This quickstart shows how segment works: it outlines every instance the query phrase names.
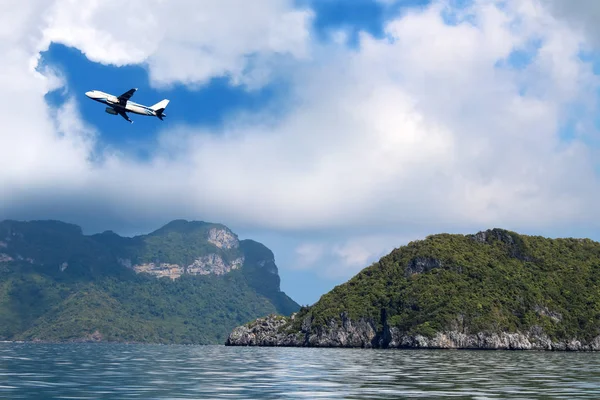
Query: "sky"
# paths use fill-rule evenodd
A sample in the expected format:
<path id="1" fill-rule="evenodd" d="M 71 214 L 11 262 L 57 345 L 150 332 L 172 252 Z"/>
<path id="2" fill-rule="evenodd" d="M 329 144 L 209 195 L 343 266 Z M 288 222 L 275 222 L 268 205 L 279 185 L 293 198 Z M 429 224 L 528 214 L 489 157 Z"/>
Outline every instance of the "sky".
<path id="1" fill-rule="evenodd" d="M 261 241 L 275 253 L 283 290 L 300 304 L 310 304 L 393 249 L 435 233 L 472 233 L 496 227 L 546 237 L 587 237 L 600 241 L 598 130 L 600 75 L 600 3 L 595 0 L 255 0 L 90 1 L 76 7 L 73 0 L 7 0 L 0 18 L 0 219 L 58 219 L 80 225 L 88 234 L 111 230 L 127 236 L 150 232 L 176 218 L 224 223 L 241 237 Z M 149 106 L 168 97 L 165 120 L 130 114 L 133 124 L 105 112 L 104 107 L 83 95 L 92 88 L 117 95 L 138 87 L 132 100 Z"/>

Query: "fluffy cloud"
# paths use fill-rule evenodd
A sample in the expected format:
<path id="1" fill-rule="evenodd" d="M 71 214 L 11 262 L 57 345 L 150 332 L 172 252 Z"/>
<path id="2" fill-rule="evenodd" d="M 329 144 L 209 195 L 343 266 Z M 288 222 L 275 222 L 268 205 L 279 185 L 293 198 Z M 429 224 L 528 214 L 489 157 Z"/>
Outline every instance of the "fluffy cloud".
<path id="1" fill-rule="evenodd" d="M 598 189 L 590 152 L 580 141 L 564 142 L 559 138 L 572 104 L 592 104 L 597 81 L 590 66 L 576 57 L 582 38 L 548 14 L 533 13 L 532 2 L 520 2 L 507 10 L 486 1 L 453 16 L 466 21 L 450 26 L 442 17 L 447 11 L 440 4 L 389 22 L 386 41 L 364 35 L 358 53 L 341 47 L 315 50 L 315 63 L 295 69 L 295 111 L 281 121 L 270 124 L 234 123 L 220 137 L 188 129 L 175 139 L 182 145 L 179 150 L 192 149 L 181 163 L 189 169 L 187 185 L 203 181 L 201 192 L 189 194 L 201 210 L 223 210 L 218 218 L 233 218 L 278 229 L 320 229 L 338 227 L 426 224 L 432 227 L 466 223 L 476 226 L 501 225 L 515 227 L 557 225 L 584 221 L 594 215 L 593 199 Z M 533 52 L 530 64 L 512 69 L 510 59 L 515 51 Z M 583 113 L 581 123 L 593 117 Z M 213 165 L 219 165 L 219 174 L 213 173 Z M 531 49 L 531 42 L 540 44 Z"/>
<path id="2" fill-rule="evenodd" d="M 37 66 L 41 51 L 46 50 L 52 41 L 79 48 L 93 61 L 118 65 L 137 63 L 148 63 L 151 77 L 156 86 L 178 82 L 200 84 L 214 76 L 229 76 L 234 84 L 243 83 L 253 88 L 268 79 L 273 57 L 289 55 L 300 58 L 306 56 L 311 11 L 294 9 L 289 0 L 267 0 L 254 4 L 244 1 L 205 1 L 200 8 L 195 1 L 128 1 L 89 1 L 83 8 L 68 0 L 18 2 L 11 0 L 0 17 L 0 85 L 3 95 L 0 99 L 0 114 L 3 129 L 0 135 L 0 179 L 4 190 L 0 198 L 0 217 L 64 217 L 84 224 L 97 215 L 97 220 L 128 220 L 130 225 L 147 215 L 151 207 L 160 207 L 172 197 L 163 192 L 173 186 L 180 191 L 196 185 L 185 178 L 186 167 L 182 164 L 172 165 L 168 171 L 178 171 L 177 176 L 166 172 L 160 160 L 150 165 L 141 165 L 124 160 L 128 156 L 114 150 L 103 152 L 99 133 L 79 119 L 75 102 L 71 100 L 59 109 L 48 107 L 43 95 L 65 84 L 59 74 L 51 68 Z M 159 168 L 157 191 L 147 192 L 155 168 Z M 139 192 L 129 192 L 123 205 L 119 197 L 137 184 L 142 188 Z M 103 215 L 89 212 L 89 207 L 101 206 Z M 136 208 L 138 213 L 129 221 L 127 212 Z M 126 163 L 126 170 L 118 170 Z"/>
<path id="3" fill-rule="evenodd" d="M 570 24 L 570 28 L 574 30 L 579 31 L 588 35 L 589 39 L 595 46 L 600 45 L 600 3 L 594 0 L 579 0 L 575 1 L 567 0 L 546 0 L 545 3 L 556 18 L 564 19 Z"/>
<path id="4" fill-rule="evenodd" d="M 13 205 L 15 191 L 27 192 L 36 196 L 40 194 L 36 191 L 54 187 L 59 188 L 65 185 L 72 188 L 80 183 L 73 176 L 72 172 L 78 170 L 85 171 L 88 167 L 87 159 L 93 144 L 93 137 L 90 131 L 82 133 L 79 124 L 68 120 L 73 115 L 50 109 L 46 104 L 44 96 L 48 91 L 61 86 L 63 82 L 51 69 L 43 70 L 43 74 L 35 70 L 39 55 L 36 49 L 38 34 L 37 29 L 42 23 L 42 16 L 48 7 L 44 1 L 19 2 L 15 1 L 6 6 L 7 10 L 0 15 L 0 68 L 0 119 L 2 126 L 0 137 L 0 180 L 2 187 L 1 203 Z M 74 104 L 68 103 L 63 108 L 73 109 Z M 70 177 L 68 181 L 61 180 L 62 176 Z"/>
<path id="5" fill-rule="evenodd" d="M 394 249 L 406 244 L 413 240 L 423 239 L 428 233 L 421 233 L 420 228 L 415 228 L 408 234 L 386 233 L 330 235 L 330 237 L 317 241 L 303 242 L 296 246 L 292 260 L 287 267 L 293 270 L 303 271 L 312 270 L 319 277 L 331 280 L 347 279 Z"/>
<path id="6" fill-rule="evenodd" d="M 332 246 L 331 253 L 334 259 L 322 272 L 325 276 L 333 278 L 346 278 L 355 274 L 370 264 L 394 249 L 406 244 L 412 240 L 421 239 L 424 237 L 414 235 L 409 238 L 405 236 L 391 235 L 369 235 L 365 236 L 354 237 L 350 239 Z"/>
<path id="7" fill-rule="evenodd" d="M 323 243 L 303 243 L 296 247 L 295 251 L 296 255 L 296 263 L 291 266 L 292 268 L 301 270 L 313 268 L 317 262 L 321 260 L 325 253 L 325 247 Z"/>
<path id="8" fill-rule="evenodd" d="M 389 21 L 383 40 L 362 34 L 358 49 L 349 49 L 339 42 L 322 45 L 308 42 L 310 12 L 292 9 L 291 2 L 272 1 L 229 8 L 218 2 L 203 2 L 204 8 L 185 8 L 185 1 L 148 3 L 99 1 L 79 9 L 67 1 L 39 2 L 44 11 L 16 2 L 0 24 L 0 37 L 10 38 L 0 44 L 1 115 L 4 129 L 0 135 L 0 178 L 7 189 L 0 193 L 4 214 L 42 218 L 87 215 L 91 206 L 105 229 L 142 220 L 163 221 L 173 218 L 198 218 L 263 229 L 286 230 L 346 230 L 356 236 L 326 251 L 318 244 L 297 249 L 307 268 L 329 253 L 350 270 L 397 245 L 393 243 L 418 231 L 428 233 L 468 228 L 551 229 L 580 223 L 590 227 L 598 220 L 595 203 L 599 190 L 593 156 L 585 141 L 595 134 L 593 127 L 598 81 L 590 65 L 577 56 L 588 43 L 586 36 L 534 0 L 508 2 L 477 1 L 467 9 L 450 9 L 442 1 Z M 256 115 L 235 115 L 219 133 L 191 126 L 172 127 L 163 133 L 151 159 L 143 162 L 116 151 L 98 151 L 99 134 L 78 119 L 75 102 L 53 111 L 44 102 L 43 95 L 62 80 L 50 71 L 36 74 L 30 66 L 52 39 L 80 48 L 94 61 L 118 64 L 146 62 L 157 85 L 176 81 L 199 83 L 212 76 L 230 74 L 239 82 L 264 82 L 270 75 L 273 54 L 288 53 L 300 61 L 286 72 L 293 83 L 284 116 L 268 110 Z M 578 109 L 577 124 L 571 124 L 572 109 Z M 246 75 L 249 65 L 261 66 Z M 561 137 L 567 133 L 574 138 L 568 142 Z"/>
<path id="9" fill-rule="evenodd" d="M 46 47 L 53 41 L 79 48 L 91 61 L 120 65 L 143 63 L 148 65 L 152 83 L 158 86 L 179 83 L 199 85 L 216 76 L 229 76 L 234 83 L 244 83 L 253 87 L 265 83 L 269 75 L 269 58 L 279 55 L 288 55 L 299 58 L 306 57 L 312 13 L 308 10 L 294 9 L 292 0 L 262 0 L 257 2 L 241 0 L 198 1 L 190 0 L 132 0 L 125 2 L 117 0 L 89 0 L 84 7 L 77 5 L 75 0 L 55 0 L 45 18 L 42 46 Z"/>

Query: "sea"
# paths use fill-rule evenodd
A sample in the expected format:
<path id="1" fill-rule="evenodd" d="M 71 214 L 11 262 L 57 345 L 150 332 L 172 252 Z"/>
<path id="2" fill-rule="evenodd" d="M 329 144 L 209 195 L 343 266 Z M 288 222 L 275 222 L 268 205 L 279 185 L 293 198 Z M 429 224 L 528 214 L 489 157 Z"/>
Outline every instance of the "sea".
<path id="1" fill-rule="evenodd" d="M 292 348 L 114 344 L 96 343 L 78 344 L 0 343 L 0 398 L 5 399 L 402 399 L 406 398 L 455 399 L 600 399 L 600 354 L 567 352 L 464 350 L 401 350 Z"/>

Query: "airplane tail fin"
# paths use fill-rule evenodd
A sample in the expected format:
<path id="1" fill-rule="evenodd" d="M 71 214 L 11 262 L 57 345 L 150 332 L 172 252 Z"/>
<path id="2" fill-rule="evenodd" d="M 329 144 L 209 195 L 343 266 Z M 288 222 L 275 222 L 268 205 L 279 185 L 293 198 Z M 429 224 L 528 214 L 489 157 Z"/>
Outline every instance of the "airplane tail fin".
<path id="1" fill-rule="evenodd" d="M 152 109 L 156 111 L 161 108 L 164 110 L 167 106 L 169 102 L 169 100 L 167 99 L 165 99 L 149 107 Z"/>
<path id="2" fill-rule="evenodd" d="M 157 117 L 161 120 L 167 115 L 163 113 L 165 112 L 164 111 L 167 106 L 169 102 L 168 98 L 163 100 L 155 104 L 150 107 L 152 109 L 156 112 Z"/>

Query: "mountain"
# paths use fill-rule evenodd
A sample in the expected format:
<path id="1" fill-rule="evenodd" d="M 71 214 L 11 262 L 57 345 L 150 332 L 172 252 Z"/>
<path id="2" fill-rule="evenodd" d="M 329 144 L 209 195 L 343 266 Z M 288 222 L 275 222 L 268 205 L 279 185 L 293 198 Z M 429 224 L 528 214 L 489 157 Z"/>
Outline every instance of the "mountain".
<path id="1" fill-rule="evenodd" d="M 239 324 L 269 313 L 288 315 L 301 307 L 280 290 L 280 280 L 273 253 L 266 246 L 251 240 L 241 240 L 225 225 L 196 221 L 175 220 L 147 235 L 123 237 L 111 231 L 85 236 L 80 227 L 59 221 L 5 221 L 0 222 L 0 340 L 81 341 L 102 341 L 199 344 L 222 343 L 229 331 Z"/>
<path id="2" fill-rule="evenodd" d="M 600 350 L 600 243 L 587 239 L 555 239 L 522 235 L 502 229 L 492 229 L 472 235 L 437 234 L 396 249 L 349 280 L 321 297 L 317 303 L 287 317 L 270 315 L 234 329 L 226 341 L 228 345 L 395 348 L 538 349 L 545 350 Z"/>

